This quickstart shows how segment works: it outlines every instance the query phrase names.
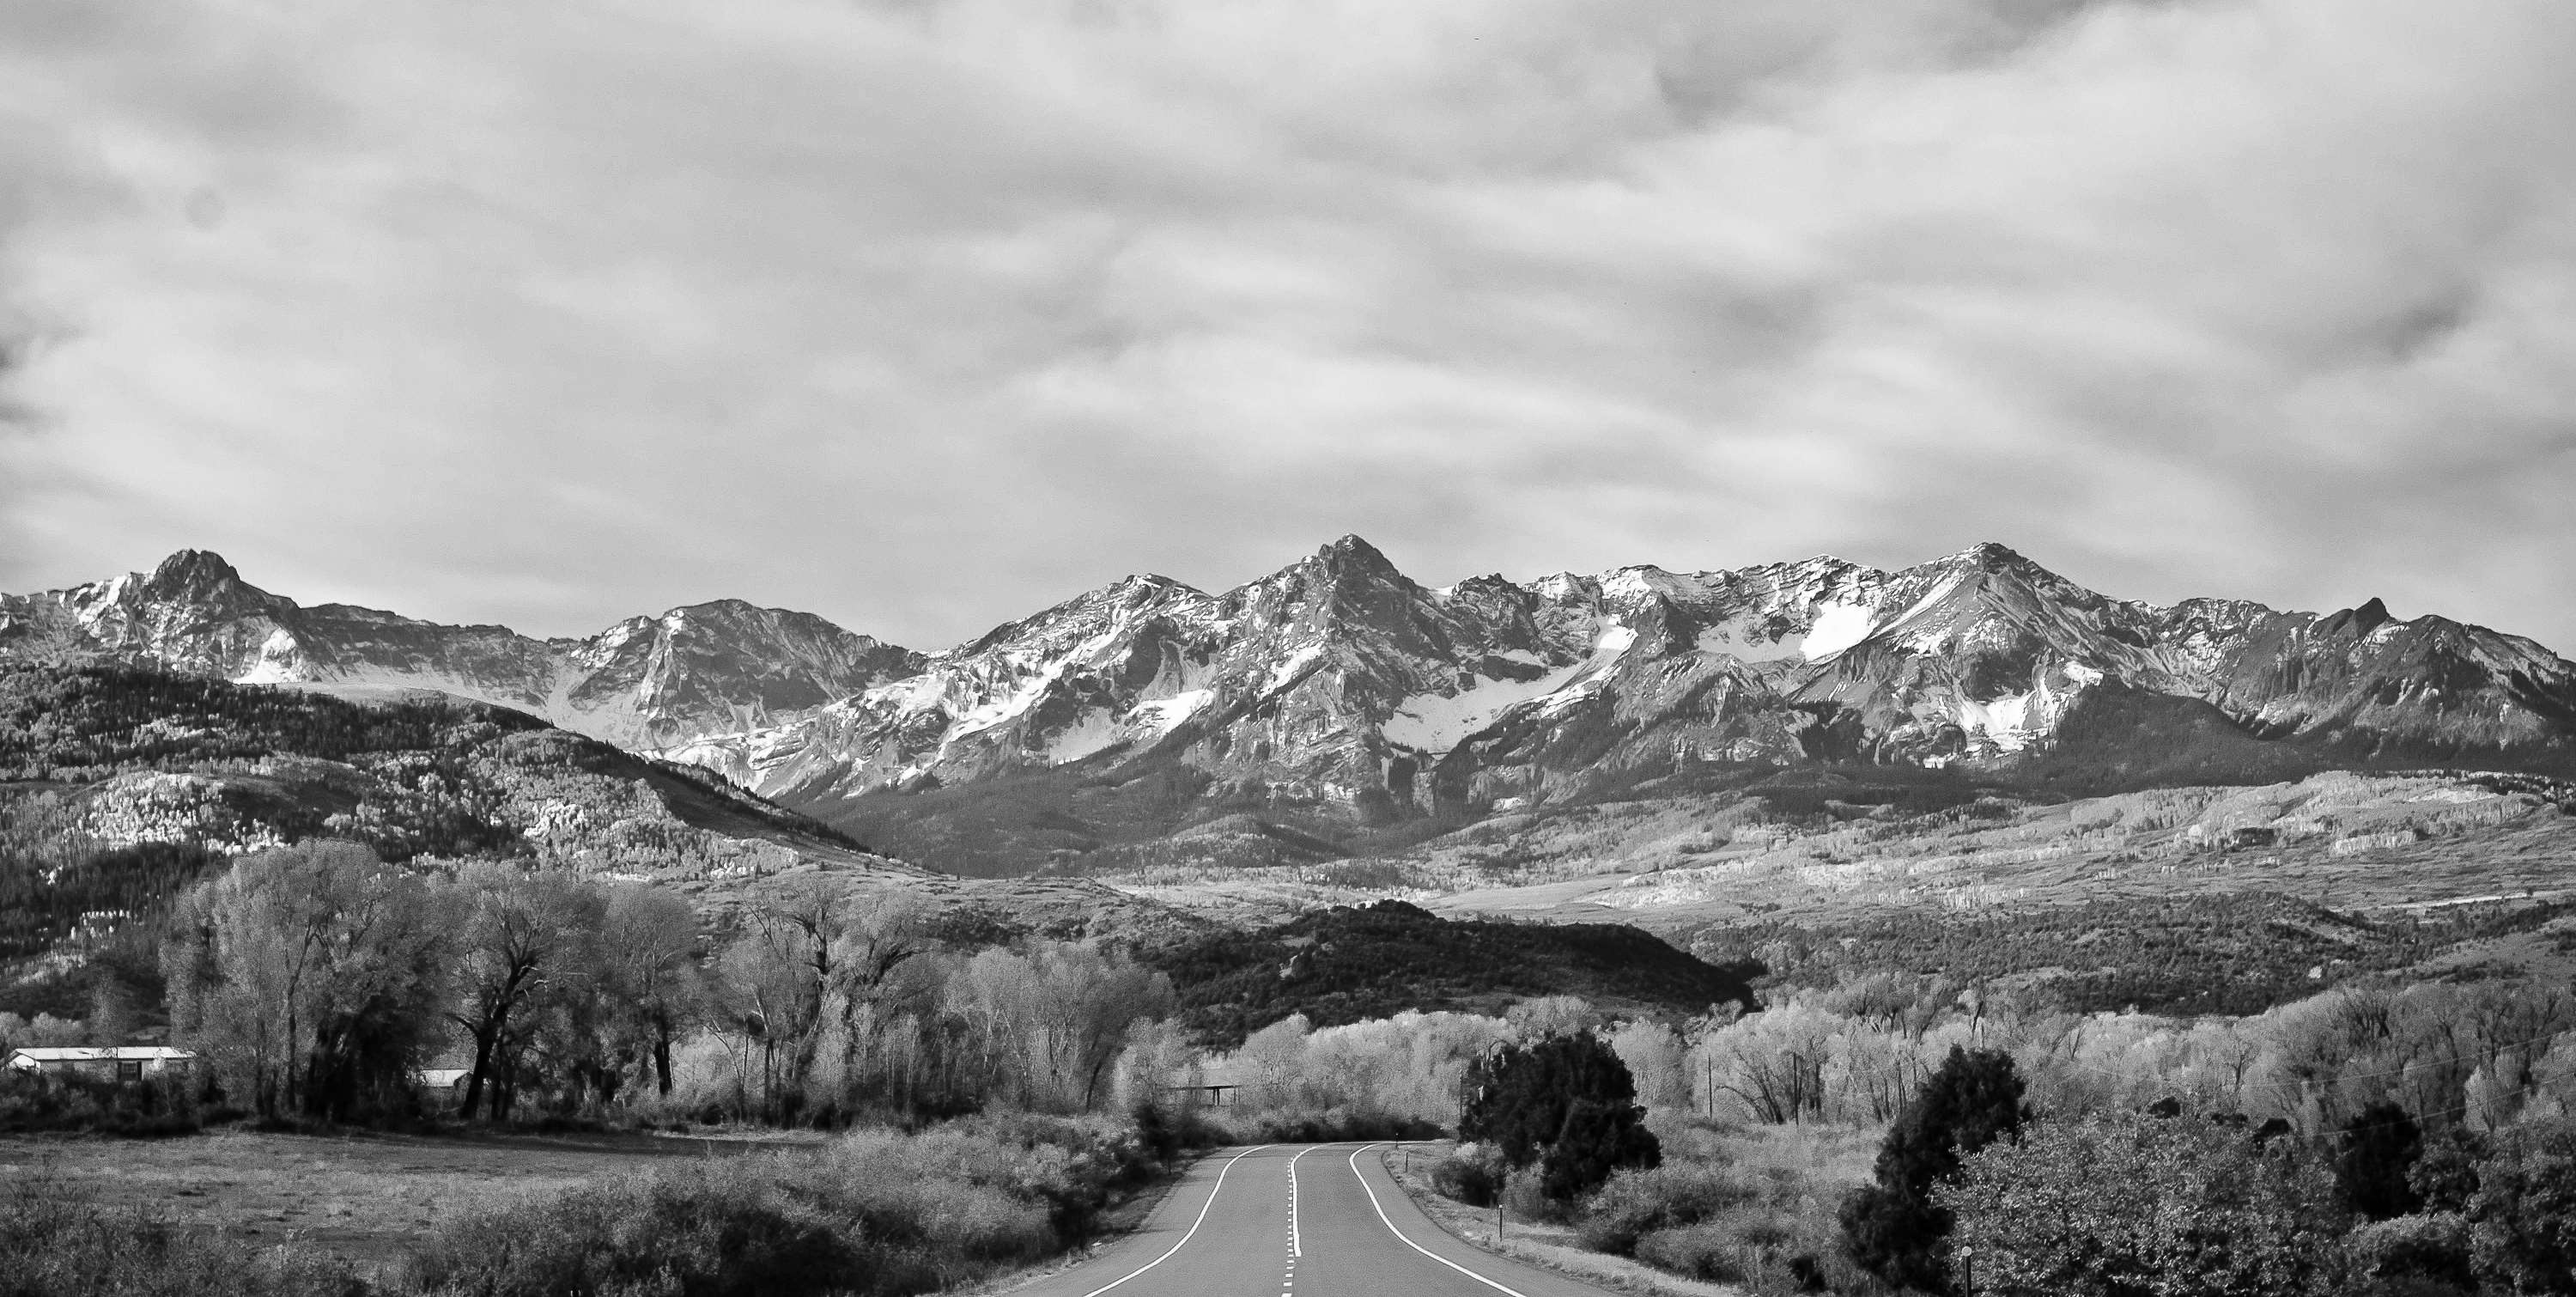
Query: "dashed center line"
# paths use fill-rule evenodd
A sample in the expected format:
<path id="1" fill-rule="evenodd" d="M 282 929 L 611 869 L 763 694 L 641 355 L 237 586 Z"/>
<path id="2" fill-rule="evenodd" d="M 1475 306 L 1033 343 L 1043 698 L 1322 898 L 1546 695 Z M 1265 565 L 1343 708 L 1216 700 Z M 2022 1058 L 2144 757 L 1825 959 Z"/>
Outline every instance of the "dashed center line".
<path id="1" fill-rule="evenodd" d="M 1298 1198 L 1297 1163 L 1311 1148 L 1300 1152 L 1291 1158 L 1288 1168 L 1290 1243 L 1289 1255 L 1293 1258 L 1302 1256 L 1302 1240 Z"/>

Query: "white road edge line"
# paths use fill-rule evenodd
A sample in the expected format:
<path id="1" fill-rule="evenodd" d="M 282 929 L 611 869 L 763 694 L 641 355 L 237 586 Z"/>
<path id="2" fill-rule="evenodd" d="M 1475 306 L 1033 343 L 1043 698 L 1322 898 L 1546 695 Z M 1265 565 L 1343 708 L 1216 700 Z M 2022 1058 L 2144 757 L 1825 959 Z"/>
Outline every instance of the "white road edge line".
<path id="1" fill-rule="evenodd" d="M 1288 1168 L 1291 1224 L 1291 1257 L 1302 1257 L 1302 1239 L 1298 1195 L 1297 1162 L 1314 1149 L 1310 1146 L 1292 1157 Z"/>
<path id="2" fill-rule="evenodd" d="M 1195 1234 L 1209 1213 L 1232 1166 L 1253 1152 L 1271 1146 L 1266 1144 L 1248 1148 L 1237 1154 L 1222 1167 L 1208 1199 L 1184 1236 L 1162 1255 L 1120 1278 L 1087 1293 L 1083 1297 L 1097 1297 L 1154 1268 L 1181 1250 Z"/>
<path id="3" fill-rule="evenodd" d="M 1358 1155 L 1378 1145 L 1369 1144 L 1354 1152 L 1350 1160 L 1351 1168 L 1384 1224 L 1398 1239 L 1421 1254 L 1470 1278 L 1511 1297 L 1526 1297 L 1519 1292 L 1432 1252 L 1402 1233 L 1394 1224 L 1358 1165 Z"/>

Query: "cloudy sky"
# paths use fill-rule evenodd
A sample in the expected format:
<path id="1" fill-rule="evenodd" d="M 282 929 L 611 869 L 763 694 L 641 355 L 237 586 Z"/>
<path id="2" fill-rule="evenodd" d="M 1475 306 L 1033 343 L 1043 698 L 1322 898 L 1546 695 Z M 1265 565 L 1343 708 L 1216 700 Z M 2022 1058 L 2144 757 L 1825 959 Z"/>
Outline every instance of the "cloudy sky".
<path id="1" fill-rule="evenodd" d="M 2220 593 L 2320 611 L 2383 595 L 2402 617 L 2433 609 L 2576 649 L 2576 15 L 2568 0 L 806 0 L 369 0 L 9 0 L 0 19 L 0 590 L 56 587 L 212 547 L 271 590 L 558 634 L 719 595 L 806 608 L 901 642 L 936 647 L 1133 570 L 1228 586 L 1356 530 L 1426 582 L 1649 562 L 1703 569 L 1825 553 L 1894 566 L 1997 538 L 2106 593 L 2160 600 Z"/>

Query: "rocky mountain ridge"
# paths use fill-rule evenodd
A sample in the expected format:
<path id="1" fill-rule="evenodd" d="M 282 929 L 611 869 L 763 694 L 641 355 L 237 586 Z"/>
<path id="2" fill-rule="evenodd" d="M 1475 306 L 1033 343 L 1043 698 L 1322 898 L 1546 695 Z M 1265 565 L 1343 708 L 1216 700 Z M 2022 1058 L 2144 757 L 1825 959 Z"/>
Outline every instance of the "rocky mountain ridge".
<path id="1" fill-rule="evenodd" d="M 1354 535 L 1269 575 L 1220 593 L 1145 574 L 1096 589 L 939 654 L 918 655 L 802 615 L 721 602 L 631 620 L 587 640 L 534 641 L 498 627 L 446 627 L 334 604 L 309 609 L 246 585 L 220 558 L 183 552 L 149 575 L 0 602 L 0 652 L 78 651 L 147 658 L 176 669 L 238 680 L 429 688 L 518 707 L 583 732 L 722 772 L 735 782 L 931 864 L 997 873 L 1243 816 L 1256 836 L 1462 820 L 1613 794 L 1693 769 L 1884 763 L 2002 773 L 2084 753 L 2089 787 L 2227 781 L 2226 763 L 2261 756 L 2248 781 L 2295 776 L 2296 769 L 2433 764 L 2576 770 L 2576 667 L 2533 641 L 2430 615 L 2398 620 L 2379 602 L 2321 615 L 2215 598 L 2156 605 L 2102 596 L 1994 543 L 1892 571 L 1827 557 L 1696 574 L 1643 566 L 1518 582 L 1492 575 L 1426 588 Z"/>
<path id="2" fill-rule="evenodd" d="M 842 629 L 818 616 L 724 600 L 630 618 L 585 639 L 535 639 L 496 625 L 451 626 L 345 604 L 306 606 L 250 585 L 220 555 L 191 550 L 174 554 L 151 571 L 34 595 L 0 595 L 0 656 L 139 661 L 238 683 L 308 685 L 336 691 L 424 689 L 530 712 L 565 728 L 632 748 L 647 748 L 784 721 L 879 682 L 911 675 L 924 664 L 920 654 Z"/>
<path id="3" fill-rule="evenodd" d="M 1269 576 L 1216 595 L 1161 577 L 1130 577 L 931 658 L 923 674 L 877 686 L 788 725 L 691 741 L 667 755 L 721 769 L 747 786 L 806 805 L 1070 766 L 1109 771 L 1158 759 L 1207 776 L 1210 803 L 1342 806 L 1363 817 L 1503 809 L 1581 792 L 1610 772 L 1646 772 L 1693 763 L 1776 764 L 1830 761 L 2005 765 L 2048 747 L 2073 709 L 2105 685 L 2208 708 L 2250 738 L 2344 744 L 2362 753 L 2417 751 L 2560 759 L 2576 751 L 2576 667 L 2532 641 L 2431 616 L 2397 620 L 2378 602 L 2323 616 L 2210 598 L 2159 606 L 2104 597 L 1993 543 L 1893 572 L 1826 558 L 1701 574 L 1642 567 L 1516 583 L 1495 575 L 1426 589 L 1354 536 Z"/>

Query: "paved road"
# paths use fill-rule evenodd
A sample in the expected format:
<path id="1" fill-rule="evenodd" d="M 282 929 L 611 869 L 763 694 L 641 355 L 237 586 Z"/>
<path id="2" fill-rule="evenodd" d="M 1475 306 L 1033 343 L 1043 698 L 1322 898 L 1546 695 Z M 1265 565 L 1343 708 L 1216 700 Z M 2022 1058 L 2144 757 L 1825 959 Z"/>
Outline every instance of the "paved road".
<path id="1" fill-rule="evenodd" d="M 1463 1245 L 1425 1217 L 1378 1161 L 1384 1145 L 1330 1144 L 1229 1148 L 1201 1161 L 1161 1203 L 1142 1228 L 1080 1265 L 1014 1292 L 1013 1297 L 1485 1297 L 1597 1297 L 1602 1289 Z"/>

